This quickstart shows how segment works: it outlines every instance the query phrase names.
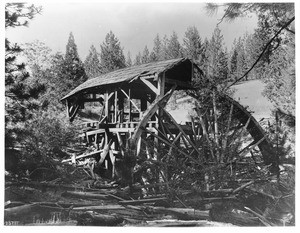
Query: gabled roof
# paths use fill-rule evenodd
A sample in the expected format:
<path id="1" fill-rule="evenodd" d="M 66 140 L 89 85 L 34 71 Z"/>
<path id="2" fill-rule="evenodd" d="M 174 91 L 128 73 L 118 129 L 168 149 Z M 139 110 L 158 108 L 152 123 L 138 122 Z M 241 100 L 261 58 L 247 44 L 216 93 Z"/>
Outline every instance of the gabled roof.
<path id="1" fill-rule="evenodd" d="M 90 79 L 80 85 L 73 90 L 60 100 L 64 100 L 76 94 L 83 92 L 88 89 L 92 88 L 125 82 L 129 82 L 137 78 L 152 75 L 159 75 L 169 70 L 174 67 L 179 65 L 185 62 L 192 63 L 189 59 L 185 58 L 181 58 L 179 59 L 175 59 L 156 62 L 139 65 L 129 67 L 121 69 L 105 74 L 104 74 L 92 79 Z"/>

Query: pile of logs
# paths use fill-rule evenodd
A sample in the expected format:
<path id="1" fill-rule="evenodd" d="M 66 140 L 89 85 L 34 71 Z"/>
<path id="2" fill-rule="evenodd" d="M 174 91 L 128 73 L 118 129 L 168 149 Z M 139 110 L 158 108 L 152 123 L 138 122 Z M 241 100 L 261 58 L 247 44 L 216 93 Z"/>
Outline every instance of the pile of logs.
<path id="1" fill-rule="evenodd" d="M 5 225 L 78 225 L 101 226 L 125 226 L 123 225 L 140 226 L 230 226 L 230 224 L 241 226 L 274 226 L 275 224 L 267 218 L 265 214 L 255 211 L 248 206 L 238 206 L 240 199 L 238 196 L 242 190 L 249 192 L 257 193 L 248 188 L 252 183 L 245 184 L 236 189 L 213 190 L 209 191 L 185 190 L 181 190 L 181 195 L 164 193 L 149 196 L 140 196 L 141 189 L 150 188 L 139 185 L 131 187 L 120 187 L 115 183 L 96 184 L 93 188 L 85 188 L 87 187 L 47 183 L 29 182 L 7 183 L 5 187 L 28 187 L 55 193 L 55 199 L 41 202 L 33 202 L 7 201 L 5 204 Z M 268 196 L 267 198 L 272 201 L 275 197 Z"/>
<path id="2" fill-rule="evenodd" d="M 60 190 L 64 189 L 60 195 L 65 201 L 41 202 L 28 203 L 8 201 L 5 204 L 5 224 L 9 225 L 20 224 L 34 224 L 39 225 L 47 223 L 60 224 L 63 222 L 67 225 L 74 225 L 74 221 L 78 225 L 109 226 L 134 225 L 155 225 L 155 221 L 164 219 L 168 219 L 189 221 L 186 225 L 195 224 L 199 224 L 194 221 L 202 220 L 202 224 L 209 219 L 209 211 L 205 210 L 203 211 L 190 208 L 169 208 L 156 205 L 163 201 L 167 202 L 168 198 L 163 196 L 132 200 L 121 198 L 126 196 L 126 189 L 122 189 L 118 188 L 114 185 L 107 185 L 97 189 L 82 189 L 70 186 L 59 185 Z M 58 186 L 53 184 L 26 182 L 15 184 L 7 184 L 10 186 L 16 185 L 29 186 L 43 186 L 49 189 L 58 188 Z M 163 222 L 159 222 L 158 225 L 163 225 Z M 55 213 L 57 218 L 55 223 Z M 184 225 L 183 221 L 179 224 Z M 170 225 L 169 221 L 166 225 Z M 190 222 L 192 219 L 194 222 Z"/>

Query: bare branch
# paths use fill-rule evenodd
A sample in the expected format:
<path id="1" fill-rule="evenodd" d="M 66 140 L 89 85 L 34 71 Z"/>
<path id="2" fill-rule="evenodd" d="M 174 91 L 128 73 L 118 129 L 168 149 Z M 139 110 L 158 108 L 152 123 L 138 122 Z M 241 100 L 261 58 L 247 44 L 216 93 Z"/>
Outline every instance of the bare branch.
<path id="1" fill-rule="evenodd" d="M 274 40 L 281 32 L 283 30 L 289 26 L 295 19 L 295 16 L 293 17 L 277 31 L 277 32 L 269 41 L 265 46 L 263 50 L 259 56 L 251 67 L 251 68 L 247 70 L 247 71 L 243 76 L 236 80 L 224 89 L 227 89 L 234 85 L 235 84 L 240 81 L 248 75 L 249 73 L 256 65 L 260 60 L 269 46 Z"/>

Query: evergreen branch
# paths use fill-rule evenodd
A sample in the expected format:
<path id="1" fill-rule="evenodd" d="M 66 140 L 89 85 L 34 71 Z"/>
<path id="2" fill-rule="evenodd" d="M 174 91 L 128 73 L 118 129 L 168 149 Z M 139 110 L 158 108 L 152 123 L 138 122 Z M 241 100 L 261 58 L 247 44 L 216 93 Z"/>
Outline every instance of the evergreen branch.
<path id="1" fill-rule="evenodd" d="M 277 32 L 269 41 L 265 46 L 263 50 L 252 66 L 247 71 L 244 75 L 236 80 L 224 89 L 227 89 L 234 85 L 235 84 L 240 81 L 247 76 L 250 72 L 256 65 L 260 60 L 269 46 L 274 40 L 281 32 L 283 30 L 289 26 L 295 19 L 295 16 L 293 17 L 277 31 Z"/>

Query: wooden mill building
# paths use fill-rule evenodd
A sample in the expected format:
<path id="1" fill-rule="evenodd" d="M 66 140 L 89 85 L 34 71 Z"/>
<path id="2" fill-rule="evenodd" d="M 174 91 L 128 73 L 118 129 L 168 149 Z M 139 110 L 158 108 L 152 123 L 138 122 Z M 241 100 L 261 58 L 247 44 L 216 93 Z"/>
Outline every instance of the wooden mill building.
<path id="1" fill-rule="evenodd" d="M 202 163 L 207 160 L 200 150 L 204 148 L 201 143 L 206 140 L 210 148 L 209 152 L 212 160 L 222 162 L 224 158 L 218 154 L 216 149 L 219 145 L 214 148 L 208 136 L 209 133 L 214 134 L 214 138 L 219 138 L 221 133 L 217 127 L 217 109 L 212 109 L 214 116 L 206 116 L 211 122 L 206 123 L 201 119 L 203 114 L 199 113 L 200 119 L 181 125 L 164 109 L 174 90 L 193 90 L 192 82 L 194 78 L 202 79 L 203 74 L 199 67 L 187 58 L 176 59 L 139 65 L 117 70 L 86 81 L 61 99 L 66 102 L 67 110 L 70 121 L 73 121 L 79 110 L 84 107 L 84 103 L 99 102 L 103 106 L 100 115 L 99 121 L 89 123 L 89 127 L 84 131 L 84 137 L 88 145 L 94 144 L 95 148 L 93 152 L 76 157 L 73 161 L 89 156 L 100 155 L 100 164 L 105 164 L 106 168 L 114 174 L 115 164 L 116 159 L 122 159 L 129 150 L 136 156 L 145 156 L 149 159 L 157 156 L 158 144 L 162 145 L 169 155 L 175 150 L 182 155 L 196 163 Z M 222 113 L 219 117 L 227 127 L 225 140 L 231 137 L 232 129 L 246 129 L 254 140 L 240 152 L 243 156 L 258 146 L 265 160 L 270 163 L 269 143 L 265 136 L 264 132 L 254 118 L 239 104 L 228 97 L 221 97 L 229 103 L 226 114 Z M 146 142 L 150 138 L 156 146 L 156 151 L 150 148 Z M 239 119 L 236 126 L 231 127 L 233 115 Z"/>

